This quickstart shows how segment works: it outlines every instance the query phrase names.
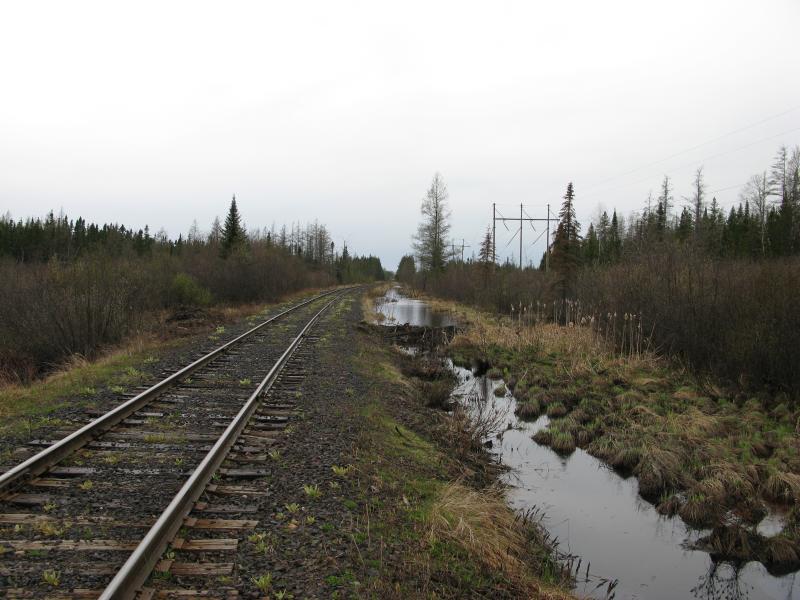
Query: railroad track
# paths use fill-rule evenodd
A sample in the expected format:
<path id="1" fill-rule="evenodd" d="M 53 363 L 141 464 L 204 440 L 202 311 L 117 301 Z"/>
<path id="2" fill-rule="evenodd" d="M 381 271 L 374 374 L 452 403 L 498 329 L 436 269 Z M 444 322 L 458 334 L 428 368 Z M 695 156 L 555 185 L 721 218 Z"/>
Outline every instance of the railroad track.
<path id="1" fill-rule="evenodd" d="M 217 597 L 234 598 L 238 595 L 233 578 L 236 550 L 241 538 L 258 525 L 254 500 L 268 492 L 248 484 L 269 475 L 270 449 L 294 416 L 297 388 L 304 376 L 304 354 L 314 349 L 303 340 L 313 341 L 312 326 L 349 290 L 337 290 L 304 301 L 262 323 L 183 368 L 58 441 L 33 440 L 44 449 L 2 474 L 0 483 L 0 596 L 15 598 L 48 597 L 90 598 Z"/>

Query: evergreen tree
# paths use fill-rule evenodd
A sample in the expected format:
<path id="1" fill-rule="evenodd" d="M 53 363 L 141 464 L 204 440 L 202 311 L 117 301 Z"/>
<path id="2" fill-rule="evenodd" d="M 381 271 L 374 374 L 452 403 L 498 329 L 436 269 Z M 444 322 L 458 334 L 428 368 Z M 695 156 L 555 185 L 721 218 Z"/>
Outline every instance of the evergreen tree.
<path id="1" fill-rule="evenodd" d="M 236 203 L 235 194 L 232 199 L 228 214 L 226 218 L 221 237 L 221 253 L 223 257 L 227 257 L 236 249 L 242 246 L 245 242 L 245 235 Z"/>
<path id="2" fill-rule="evenodd" d="M 493 262 L 493 243 L 491 229 L 492 228 L 488 227 L 486 233 L 481 243 L 479 251 L 479 261 L 484 264 L 489 264 Z"/>
<path id="3" fill-rule="evenodd" d="M 691 237 L 693 229 L 693 218 L 687 207 L 683 207 L 679 220 L 676 232 L 676 237 L 681 241 L 686 241 Z"/>
<path id="4" fill-rule="evenodd" d="M 396 275 L 397 280 L 403 283 L 409 284 L 413 283 L 416 273 L 416 267 L 414 257 L 410 255 L 407 255 L 402 257 L 399 263 Z"/>
<path id="5" fill-rule="evenodd" d="M 608 254 L 610 261 L 614 262 L 618 260 L 621 254 L 622 236 L 616 210 L 614 209 L 609 229 L 608 240 L 609 249 Z"/>
<path id="6" fill-rule="evenodd" d="M 594 265 L 598 263 L 600 259 L 600 245 L 598 236 L 595 229 L 594 225 L 590 223 L 585 241 L 583 247 L 583 259 L 585 264 Z"/>
<path id="7" fill-rule="evenodd" d="M 662 183 L 661 194 L 658 199 L 658 205 L 656 219 L 656 223 L 657 229 L 662 236 L 667 229 L 670 216 L 670 206 L 673 199 L 671 186 L 669 177 L 665 175 Z"/>
<path id="8" fill-rule="evenodd" d="M 580 225 L 576 218 L 574 202 L 574 192 L 573 183 L 569 182 L 559 214 L 559 222 L 552 246 L 551 257 L 551 265 L 558 274 L 558 284 L 564 299 L 571 293 L 575 275 L 580 262 Z"/>

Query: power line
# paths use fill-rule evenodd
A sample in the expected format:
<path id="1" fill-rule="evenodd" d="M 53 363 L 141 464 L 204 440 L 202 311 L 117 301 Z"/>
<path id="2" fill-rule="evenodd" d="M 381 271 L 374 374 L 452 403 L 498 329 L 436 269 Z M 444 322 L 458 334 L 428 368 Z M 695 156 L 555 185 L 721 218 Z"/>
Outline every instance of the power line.
<path id="1" fill-rule="evenodd" d="M 681 151 L 672 154 L 668 156 L 619 174 L 607 178 L 589 186 L 589 191 L 600 186 L 609 181 L 635 173 L 642 170 L 695 150 L 715 142 L 752 128 L 800 109 L 800 104 L 780 113 L 765 118 L 757 122 L 726 133 Z"/>
<path id="2" fill-rule="evenodd" d="M 800 126 L 792 129 L 764 138 L 758 140 L 733 149 L 728 150 L 704 157 L 677 167 L 671 169 L 663 174 L 668 175 L 686 168 L 695 166 L 699 163 L 739 151 L 782 136 L 792 132 L 800 131 Z M 650 173 L 650 175 L 632 182 L 621 184 L 604 190 L 604 193 L 637 184 L 648 180 L 655 175 Z M 596 192 L 593 194 L 589 194 L 588 198 L 596 197 L 601 192 Z M 584 195 L 584 200 L 588 197 Z"/>

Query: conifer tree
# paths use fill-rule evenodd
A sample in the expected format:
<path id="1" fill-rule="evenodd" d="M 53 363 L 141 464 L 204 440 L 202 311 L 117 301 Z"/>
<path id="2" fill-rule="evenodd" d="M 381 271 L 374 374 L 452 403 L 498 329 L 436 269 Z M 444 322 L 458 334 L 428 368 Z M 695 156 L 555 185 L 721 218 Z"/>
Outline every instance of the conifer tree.
<path id="1" fill-rule="evenodd" d="M 227 257 L 238 247 L 242 246 L 245 241 L 245 237 L 240 215 L 237 208 L 235 194 L 232 199 L 228 214 L 222 231 L 221 248 L 221 253 L 223 257 Z"/>
<path id="2" fill-rule="evenodd" d="M 414 248 L 417 254 L 421 268 L 424 272 L 435 272 L 442 271 L 449 256 L 446 245 L 450 226 L 450 211 L 447 204 L 448 196 L 447 188 L 439 172 L 435 174 L 421 206 L 422 220 L 418 227 L 418 231 L 414 238 Z"/>
<path id="3" fill-rule="evenodd" d="M 673 199 L 669 176 L 665 175 L 662 184 L 661 194 L 658 199 L 658 203 L 656 219 L 656 225 L 659 232 L 663 235 L 667 228 L 669 222 L 670 208 Z"/>
<path id="4" fill-rule="evenodd" d="M 571 293 L 575 275 L 580 262 L 580 225 L 576 218 L 574 202 L 574 192 L 573 183 L 569 182 L 559 214 L 559 222 L 552 246 L 551 263 L 552 267 L 559 274 L 559 286 L 561 290 L 561 294 L 564 299 Z"/>
<path id="5" fill-rule="evenodd" d="M 493 248 L 491 228 L 487 227 L 486 233 L 481 243 L 479 251 L 479 261 L 484 264 L 490 264 L 493 260 Z"/>

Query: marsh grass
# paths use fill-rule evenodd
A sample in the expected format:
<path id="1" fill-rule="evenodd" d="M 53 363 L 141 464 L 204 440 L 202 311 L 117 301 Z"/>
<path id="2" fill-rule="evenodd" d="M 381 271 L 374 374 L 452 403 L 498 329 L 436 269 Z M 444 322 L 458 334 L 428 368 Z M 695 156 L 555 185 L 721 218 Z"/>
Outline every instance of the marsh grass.
<path id="1" fill-rule="evenodd" d="M 529 566 L 531 542 L 530 537 L 538 535 L 531 524 L 524 521 L 507 508 L 503 492 L 499 487 L 491 487 L 476 491 L 456 481 L 443 486 L 432 503 L 427 515 L 427 537 L 431 544 L 444 541 L 452 542 L 466 549 L 471 557 L 491 570 L 500 572 L 534 597 L 545 599 L 566 598 L 565 593 L 544 589 L 536 582 Z"/>
<path id="2" fill-rule="evenodd" d="M 534 418 L 544 410 L 551 419 L 549 427 L 536 433 L 534 440 L 566 455 L 578 445 L 624 474 L 637 476 L 640 495 L 657 505 L 662 514 L 678 514 L 690 524 L 705 527 L 721 526 L 732 514 L 751 528 L 765 514 L 767 501 L 790 507 L 800 502 L 800 411 L 786 398 L 773 398 L 766 395 L 748 397 L 740 390 L 726 387 L 705 377 L 698 377 L 661 357 L 629 335 L 638 327 L 629 315 L 624 353 L 616 342 L 613 318 L 601 327 L 574 322 L 570 327 L 531 319 L 528 326 L 524 319 L 470 312 L 471 326 L 452 341 L 452 355 L 491 365 L 488 374 L 516 380 L 517 415 Z M 785 529 L 784 537 L 800 545 L 800 526 Z M 764 558 L 764 546 L 742 545 L 738 545 Z M 775 541 L 777 553 L 784 541 Z"/>

